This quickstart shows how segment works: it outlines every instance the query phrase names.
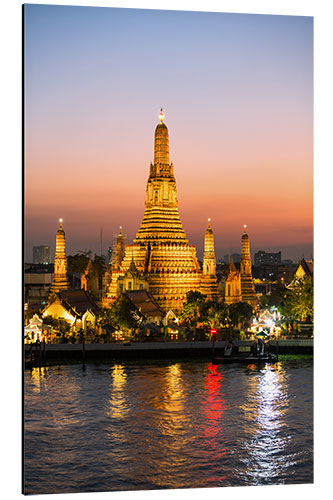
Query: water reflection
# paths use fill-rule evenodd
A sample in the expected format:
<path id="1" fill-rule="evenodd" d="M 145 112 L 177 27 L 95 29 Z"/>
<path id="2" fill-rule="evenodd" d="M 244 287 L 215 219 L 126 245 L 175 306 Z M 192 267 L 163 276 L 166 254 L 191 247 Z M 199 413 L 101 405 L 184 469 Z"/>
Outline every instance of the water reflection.
<path id="1" fill-rule="evenodd" d="M 260 369 L 255 365 L 250 368 L 236 365 L 215 366 L 199 360 L 177 363 L 118 363 L 114 365 L 88 365 L 84 374 L 80 366 L 49 367 L 45 370 L 26 371 L 25 400 L 25 483 L 28 494 L 94 491 L 146 490 L 164 488 L 189 488 L 260 484 L 303 483 L 312 481 L 312 367 L 291 368 L 284 363 Z"/>
<path id="2" fill-rule="evenodd" d="M 126 385 L 127 381 L 127 375 L 124 366 L 116 364 L 112 368 L 111 374 L 112 380 L 110 389 L 109 410 L 107 413 L 109 417 L 120 420 L 126 418 L 129 410 L 126 399 L 125 392 Z"/>
<path id="3" fill-rule="evenodd" d="M 224 378 L 224 374 L 219 373 L 217 365 L 211 363 L 208 367 L 209 372 L 205 379 L 205 388 L 207 392 L 207 395 L 203 402 L 204 415 L 206 419 L 206 426 L 204 430 L 204 436 L 207 438 L 214 438 L 219 433 L 223 436 L 223 417 L 226 407 L 225 401 L 223 397 L 224 395 L 221 389 Z"/>
<path id="4" fill-rule="evenodd" d="M 165 375 L 162 380 L 162 384 L 158 389 L 159 394 L 155 401 L 155 408 L 160 411 L 154 416 L 155 423 L 160 431 L 168 440 L 168 445 L 175 449 L 180 447 L 183 443 L 184 425 L 189 421 L 184 409 L 184 405 L 186 402 L 186 397 L 184 389 L 184 382 L 182 376 L 182 371 L 180 363 L 169 365 L 166 369 Z M 155 416 L 159 417 L 155 421 Z"/>
<path id="5" fill-rule="evenodd" d="M 47 373 L 48 368 L 46 367 L 35 367 L 31 369 L 31 380 L 33 384 L 33 391 L 39 393 L 41 392 L 41 388 L 43 384 L 43 382 Z"/>
<path id="6" fill-rule="evenodd" d="M 277 483 L 282 469 L 286 467 L 286 455 L 284 451 L 289 439 L 282 431 L 286 424 L 285 422 L 284 415 L 287 410 L 286 402 L 288 395 L 287 395 L 285 375 L 278 362 L 275 366 L 267 365 L 259 373 L 255 374 L 251 377 L 248 389 L 248 403 L 242 407 L 247 416 L 249 424 L 252 420 L 252 425 L 250 429 L 251 435 L 251 439 L 245 442 L 245 447 L 247 454 L 244 460 L 247 467 L 246 473 L 250 477 L 251 484 L 268 484 L 273 482 Z"/>
<path id="7" fill-rule="evenodd" d="M 138 478 L 146 478 L 148 470 L 152 488 L 163 488 L 190 487 L 194 484 L 188 474 L 188 456 L 191 442 L 193 438 L 191 434 L 193 415 L 188 405 L 188 387 L 184 379 L 183 366 L 179 363 L 174 363 L 160 368 L 152 369 L 145 379 L 144 399 L 139 402 L 134 410 L 134 417 L 137 422 L 141 422 L 141 430 L 136 437 L 136 452 L 133 456 L 131 463 L 133 474 Z M 150 438 L 146 438 L 148 432 Z"/>

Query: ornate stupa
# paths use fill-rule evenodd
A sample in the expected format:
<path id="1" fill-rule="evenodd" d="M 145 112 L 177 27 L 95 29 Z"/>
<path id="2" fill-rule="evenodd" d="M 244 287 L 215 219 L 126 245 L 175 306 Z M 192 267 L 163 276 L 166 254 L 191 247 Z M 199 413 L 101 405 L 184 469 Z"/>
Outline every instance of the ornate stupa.
<path id="1" fill-rule="evenodd" d="M 201 270 L 197 259 L 195 246 L 189 244 L 182 226 L 178 211 L 177 190 L 173 166 L 169 159 L 169 138 L 168 129 L 164 122 L 164 114 L 161 108 L 160 121 L 155 130 L 154 151 L 154 161 L 150 165 L 150 170 L 146 190 L 145 210 L 142 223 L 132 245 L 126 246 L 119 272 L 112 272 L 111 282 L 104 297 L 103 306 L 111 302 L 122 287 L 134 289 L 135 282 L 148 291 L 165 311 L 172 309 L 178 312 L 186 300 L 186 293 L 192 290 L 200 290 L 201 280 Z M 126 280 L 122 279 L 126 273 Z M 129 277 L 133 274 L 133 280 Z M 130 273 L 127 272 L 131 266 Z"/>
<path id="2" fill-rule="evenodd" d="M 203 265 L 202 274 L 201 286 L 200 291 L 207 296 L 207 298 L 211 299 L 220 297 L 218 290 L 217 280 L 216 273 L 216 262 L 214 244 L 214 235 L 211 226 L 211 219 L 208 219 L 208 226 L 205 232 L 204 245 Z"/>
<path id="3" fill-rule="evenodd" d="M 102 303 L 104 307 L 108 306 L 109 301 L 107 297 L 112 297 L 117 295 L 118 289 L 121 291 L 120 283 L 119 285 L 118 280 L 123 274 L 122 267 L 121 265 L 125 254 L 126 239 L 124 233 L 123 235 L 122 226 L 120 226 L 119 234 L 114 237 L 114 241 L 111 260 L 107 267 L 106 271 L 103 277 L 103 292 Z"/>
<path id="4" fill-rule="evenodd" d="M 67 290 L 69 287 L 69 283 L 67 275 L 67 260 L 65 246 L 66 246 L 65 235 L 62 225 L 63 220 L 59 219 L 60 224 L 56 236 L 56 247 L 54 267 L 54 275 L 50 290 L 51 293 L 56 292 L 63 290 Z"/>
<path id="5" fill-rule="evenodd" d="M 254 286 L 252 275 L 252 268 L 250 252 L 250 247 L 249 238 L 247 232 L 247 227 L 248 226 L 244 225 L 244 232 L 242 236 L 241 249 L 240 276 L 241 274 L 241 288 L 242 300 L 249 303 L 253 308 L 257 308 L 257 299 L 255 291 Z"/>
<path id="6" fill-rule="evenodd" d="M 231 254 L 230 260 L 229 271 L 228 276 L 225 282 L 225 303 L 228 304 L 237 303 L 242 301 L 241 284 L 241 279 L 239 271 L 236 268 Z"/>

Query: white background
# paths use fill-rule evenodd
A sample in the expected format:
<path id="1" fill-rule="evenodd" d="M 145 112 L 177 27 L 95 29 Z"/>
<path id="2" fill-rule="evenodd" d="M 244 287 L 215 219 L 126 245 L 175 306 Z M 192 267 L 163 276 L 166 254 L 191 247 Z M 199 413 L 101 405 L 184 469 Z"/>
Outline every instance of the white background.
<path id="1" fill-rule="evenodd" d="M 271 500 L 279 498 L 325 499 L 331 497 L 333 476 L 332 465 L 332 425 L 333 367 L 332 356 L 333 338 L 332 315 L 333 304 L 332 208 L 333 186 L 332 177 L 333 163 L 332 96 L 333 2 L 329 0 L 262 0 L 205 1 L 201 0 L 109 1 L 86 2 L 73 0 L 56 2 L 34 1 L 30 3 L 105 6 L 178 10 L 201 10 L 210 11 L 314 16 L 315 66 L 315 153 L 314 157 L 315 177 L 315 420 L 315 485 L 308 485 L 228 488 L 191 490 L 172 490 L 120 493 L 111 493 L 41 496 L 35 498 L 73 499 L 110 498 L 115 500 L 170 499 L 190 499 L 208 496 L 212 499 L 237 499 L 246 496 L 247 500 L 267 498 Z M 1 181 L 0 185 L 1 215 L 1 253 L 0 268 L 1 318 L 0 322 L 1 444 L 0 492 L 3 499 L 19 498 L 21 489 L 21 425 L 22 417 L 21 394 L 21 341 L 22 319 L 21 315 L 22 263 L 21 247 L 22 243 L 22 173 L 21 62 L 22 26 L 21 2 L 14 0 L 2 0 L 0 9 L 1 85 L 0 100 L 1 134 L 0 163 Z"/>

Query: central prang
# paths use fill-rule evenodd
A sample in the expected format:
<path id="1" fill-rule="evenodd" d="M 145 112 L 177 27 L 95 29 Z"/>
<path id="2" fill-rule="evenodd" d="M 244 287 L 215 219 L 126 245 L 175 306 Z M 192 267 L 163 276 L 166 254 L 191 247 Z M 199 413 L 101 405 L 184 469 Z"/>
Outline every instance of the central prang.
<path id="1" fill-rule="evenodd" d="M 209 224 L 205 237 L 204 273 L 200 268 L 197 258 L 195 246 L 189 244 L 179 216 L 176 181 L 174 175 L 173 165 L 169 158 L 169 136 L 168 129 L 164 122 L 164 114 L 162 108 L 159 117 L 161 122 L 156 126 L 154 140 L 154 160 L 151 164 L 146 190 L 145 210 L 142 222 L 133 244 L 125 246 L 125 252 L 119 269 L 110 269 L 109 285 L 102 303 L 106 306 L 115 299 L 118 294 L 127 290 L 148 290 L 163 310 L 180 311 L 189 291 L 200 291 L 210 298 L 218 296 L 216 273 L 216 264 L 214 248 L 214 236 Z"/>

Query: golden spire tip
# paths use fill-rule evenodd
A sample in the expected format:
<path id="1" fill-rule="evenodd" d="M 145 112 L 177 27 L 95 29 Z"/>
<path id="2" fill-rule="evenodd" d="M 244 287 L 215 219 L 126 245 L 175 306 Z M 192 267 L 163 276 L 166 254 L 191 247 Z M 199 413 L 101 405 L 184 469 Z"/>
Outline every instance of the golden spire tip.
<path id="1" fill-rule="evenodd" d="M 164 115 L 163 108 L 161 108 L 159 116 L 160 122 L 163 123 L 164 117 Z"/>

